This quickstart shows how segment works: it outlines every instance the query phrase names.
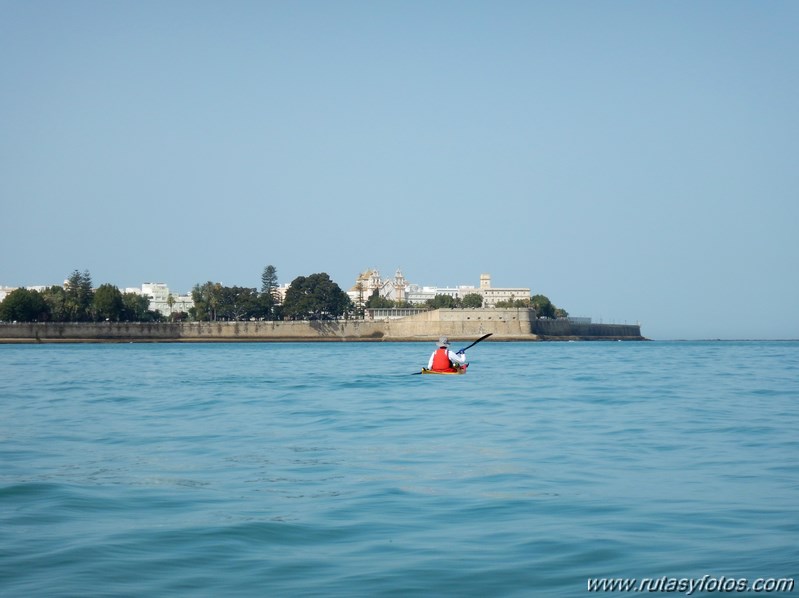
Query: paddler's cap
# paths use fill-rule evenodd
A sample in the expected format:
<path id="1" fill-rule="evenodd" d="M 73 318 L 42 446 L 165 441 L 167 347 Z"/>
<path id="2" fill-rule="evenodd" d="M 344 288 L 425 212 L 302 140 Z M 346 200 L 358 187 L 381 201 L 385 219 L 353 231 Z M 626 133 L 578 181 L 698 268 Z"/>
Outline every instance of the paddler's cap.
<path id="1" fill-rule="evenodd" d="M 442 336 L 439 340 L 438 345 L 440 347 L 447 347 L 449 346 L 449 342 L 447 337 L 446 336 Z"/>

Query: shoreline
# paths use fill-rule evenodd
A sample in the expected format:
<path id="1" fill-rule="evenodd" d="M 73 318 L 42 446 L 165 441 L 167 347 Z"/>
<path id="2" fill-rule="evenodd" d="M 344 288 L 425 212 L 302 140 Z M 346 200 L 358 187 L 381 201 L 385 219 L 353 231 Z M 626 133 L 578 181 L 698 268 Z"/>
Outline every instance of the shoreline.
<path id="1" fill-rule="evenodd" d="M 232 338 L 198 339 L 186 338 L 176 339 L 140 338 L 89 338 L 85 337 L 64 339 L 20 338 L 6 338 L 0 337 L 0 345 L 85 344 L 213 344 L 236 343 L 272 343 L 279 344 L 302 343 L 400 343 L 405 342 L 426 343 L 435 342 L 435 338 L 426 339 L 412 338 L 377 339 L 349 338 L 321 338 L 317 339 L 301 338 Z M 489 342 L 513 343 L 518 342 L 542 343 L 559 342 L 649 342 L 653 339 L 628 337 L 534 337 L 526 338 L 516 337 L 510 338 L 492 336 Z M 469 336 L 459 337 L 452 336 L 450 342 L 466 342 L 474 338 Z"/>
<path id="2" fill-rule="evenodd" d="M 566 320 L 538 320 L 530 309 L 479 309 L 435 310 L 402 318 L 374 320 L 300 321 L 261 321 L 150 323 L 107 322 L 87 323 L 0 323 L 0 344 L 176 342 L 434 342 L 441 336 L 448 336 L 451 340 L 468 339 L 491 333 L 493 341 L 518 341 L 533 342 L 582 340 L 587 341 L 649 340 L 641 335 L 640 325 L 590 324 L 573 323 Z"/>
<path id="3" fill-rule="evenodd" d="M 491 332 L 493 341 L 557 342 L 572 341 L 645 341 L 639 325 L 574 323 L 566 320 L 538 320 L 531 309 L 454 309 L 450 310 L 435 310 L 402 318 L 373 320 L 298 321 L 197 322 L 76 322 L 0 323 L 0 344 L 73 343 L 244 342 L 433 342 L 443 335 L 453 340 L 475 338 Z"/>

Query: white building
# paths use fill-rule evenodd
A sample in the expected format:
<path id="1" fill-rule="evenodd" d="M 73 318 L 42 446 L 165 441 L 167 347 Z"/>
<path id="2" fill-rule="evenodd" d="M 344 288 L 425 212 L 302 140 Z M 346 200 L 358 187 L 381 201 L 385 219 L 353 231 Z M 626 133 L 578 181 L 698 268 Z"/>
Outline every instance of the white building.
<path id="1" fill-rule="evenodd" d="M 126 289 L 126 292 L 135 292 L 149 298 L 150 302 L 149 309 L 153 311 L 158 311 L 165 316 L 169 316 L 175 313 L 183 312 L 188 313 L 189 309 L 195 305 L 190 294 L 182 295 L 171 293 L 168 287 L 165 283 L 155 283 L 147 282 L 142 284 L 141 289 Z"/>
<path id="2" fill-rule="evenodd" d="M 424 304 L 426 301 L 434 299 L 436 295 L 447 295 L 457 299 L 463 299 L 466 295 L 480 292 L 474 286 L 464 285 L 460 285 L 456 287 L 445 287 L 421 286 L 412 284 L 408 286 L 407 299 L 409 303 L 416 304 Z"/>
<path id="3" fill-rule="evenodd" d="M 355 305 L 360 306 L 364 305 L 376 290 L 380 297 L 393 301 L 403 302 L 407 300 L 406 293 L 407 287 L 407 283 L 399 267 L 396 271 L 393 279 L 382 279 L 377 269 L 369 269 L 359 274 L 354 285 L 346 292 Z"/>
<path id="4" fill-rule="evenodd" d="M 504 288 L 491 286 L 491 278 L 489 274 L 481 274 L 479 287 L 468 285 L 460 285 L 452 287 L 424 286 L 407 283 L 399 268 L 396 272 L 393 280 L 382 279 L 377 269 L 370 269 L 361 273 L 356 280 L 355 285 L 348 291 L 348 295 L 356 305 L 363 305 L 369 298 L 375 290 L 384 298 L 396 301 L 406 301 L 414 305 L 423 305 L 426 301 L 434 299 L 436 295 L 448 295 L 456 299 L 461 299 L 470 294 L 480 294 L 483 299 L 483 307 L 494 307 L 498 302 L 520 300 L 529 300 L 531 296 L 531 289 L 522 287 Z"/>
<path id="5" fill-rule="evenodd" d="M 483 297 L 483 307 L 494 307 L 498 302 L 521 300 L 529 300 L 531 297 L 531 289 L 520 287 L 510 288 L 492 287 L 490 274 L 485 273 L 480 275 L 480 287 L 478 291 Z"/>
<path id="6" fill-rule="evenodd" d="M 290 283 L 285 283 L 282 285 L 278 285 L 275 289 L 274 295 L 276 300 L 278 304 L 283 304 L 285 299 L 286 293 L 290 287 Z"/>

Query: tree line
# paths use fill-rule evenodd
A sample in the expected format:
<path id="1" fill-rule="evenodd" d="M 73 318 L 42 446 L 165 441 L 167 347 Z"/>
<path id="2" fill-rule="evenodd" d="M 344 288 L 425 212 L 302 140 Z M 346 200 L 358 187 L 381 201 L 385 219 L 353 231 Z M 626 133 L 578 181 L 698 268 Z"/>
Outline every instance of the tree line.
<path id="1" fill-rule="evenodd" d="M 0 304 L 0 321 L 41 322 L 85 322 L 111 320 L 118 321 L 152 321 L 160 319 L 160 313 L 150 311 L 148 298 L 135 293 L 122 293 L 115 285 L 103 284 L 94 290 L 90 273 L 75 270 L 66 281 L 64 285 L 54 285 L 41 291 L 18 288 L 11 292 Z"/>
<path id="2" fill-rule="evenodd" d="M 297 320 L 336 319 L 354 314 L 354 307 L 348 295 L 324 272 L 297 277 L 290 285 L 281 301 L 276 267 L 270 265 L 264 268 L 261 278 L 261 289 L 235 286 L 229 287 L 213 281 L 195 285 L 191 292 L 193 306 L 185 313 L 172 313 L 168 318 L 159 311 L 151 309 L 150 298 L 137 293 L 121 292 L 115 285 L 103 284 L 94 289 L 90 272 L 75 270 L 62 286 L 56 285 L 42 291 L 19 288 L 11 292 L 0 304 L 0 322 L 85 322 L 111 321 L 146 322 L 172 320 L 216 321 L 235 320 Z M 170 295 L 167 300 L 171 309 L 175 299 Z"/>
<path id="3" fill-rule="evenodd" d="M 280 299 L 277 271 L 274 266 L 269 265 L 264 270 L 261 277 L 262 283 L 260 293 L 256 288 L 226 287 L 212 281 L 195 285 L 191 293 L 194 305 L 189 311 L 189 317 L 196 321 L 242 320 L 302 320 L 335 319 L 352 315 L 354 306 L 348 295 L 325 272 L 296 277 L 289 286 L 282 301 Z"/>
<path id="4" fill-rule="evenodd" d="M 194 286 L 191 292 L 193 306 L 185 313 L 172 313 L 168 318 L 159 311 L 151 309 L 149 298 L 138 293 L 122 292 L 115 286 L 105 283 L 94 289 L 89 271 L 73 271 L 63 286 L 55 285 L 41 291 L 17 288 L 0 303 L 0 322 L 86 322 L 109 321 L 148 322 L 170 320 L 216 321 L 267 320 L 336 320 L 340 318 L 362 317 L 365 309 L 403 307 L 411 307 L 411 303 L 393 301 L 380 296 L 376 289 L 363 305 L 356 305 L 344 291 L 325 272 L 296 277 L 287 289 L 282 301 L 280 297 L 277 270 L 274 266 L 268 264 L 261 274 L 261 289 L 235 286 L 229 287 L 210 281 Z M 554 306 L 544 294 L 497 303 L 496 307 L 533 307 L 539 317 L 566 317 L 568 312 Z M 428 309 L 455 308 L 481 308 L 484 302 L 479 293 L 470 293 L 461 298 L 440 294 L 424 303 Z M 170 294 L 167 300 L 171 307 L 175 301 Z"/>

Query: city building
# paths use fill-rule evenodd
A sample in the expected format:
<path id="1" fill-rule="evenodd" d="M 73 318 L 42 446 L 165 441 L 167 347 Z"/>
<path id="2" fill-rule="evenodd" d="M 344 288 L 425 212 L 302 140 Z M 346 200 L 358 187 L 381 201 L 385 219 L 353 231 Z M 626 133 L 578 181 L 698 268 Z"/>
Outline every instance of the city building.
<path id="1" fill-rule="evenodd" d="M 480 275 L 480 287 L 478 291 L 483 297 L 483 307 L 494 307 L 497 303 L 518 300 L 529 300 L 531 296 L 531 289 L 522 287 L 505 288 L 499 287 L 496 288 L 491 286 L 491 279 L 490 274 L 484 273 Z"/>
<path id="2" fill-rule="evenodd" d="M 434 299 L 436 295 L 448 295 L 456 299 L 462 299 L 468 294 L 479 292 L 474 286 L 464 285 L 460 285 L 456 287 L 421 286 L 413 284 L 408 287 L 407 299 L 409 303 L 416 305 L 425 303 L 426 301 Z"/>
<path id="3" fill-rule="evenodd" d="M 133 293 L 145 296 L 150 300 L 149 309 L 152 311 L 158 311 L 164 316 L 170 316 L 174 313 L 178 313 L 182 312 L 186 313 L 195 305 L 190 294 L 181 295 L 171 293 L 168 287 L 165 283 L 157 283 L 147 282 L 142 284 L 142 288 L 128 288 L 123 292 Z"/>
<path id="4" fill-rule="evenodd" d="M 377 269 L 368 269 L 360 274 L 348 293 L 353 302 L 359 306 L 365 304 L 374 291 L 378 292 L 379 296 L 394 301 L 406 301 L 413 305 L 421 305 L 439 295 L 448 295 L 456 299 L 462 299 L 469 294 L 480 294 L 483 298 L 483 307 L 493 307 L 500 302 L 519 300 L 528 300 L 531 296 L 531 289 L 522 287 L 503 288 L 491 286 L 491 278 L 489 274 L 480 274 L 480 287 L 468 285 L 460 285 L 453 287 L 423 286 L 408 283 L 400 270 L 397 270 L 393 279 L 382 279 Z"/>
<path id="5" fill-rule="evenodd" d="M 347 294 L 356 306 L 363 307 L 376 290 L 381 298 L 401 303 L 407 302 L 414 306 L 421 306 L 438 295 L 448 295 L 456 299 L 461 299 L 470 294 L 480 294 L 483 299 L 483 307 L 495 307 L 497 303 L 518 300 L 528 300 L 531 295 L 530 289 L 523 287 L 492 287 L 490 274 L 485 273 L 481 274 L 479 287 L 468 285 L 460 285 L 452 287 L 425 286 L 409 283 L 399 268 L 395 272 L 393 278 L 382 278 L 378 269 L 372 268 L 361 272 Z M 140 288 L 127 288 L 122 292 L 133 293 L 148 297 L 150 303 L 149 308 L 168 317 L 174 313 L 187 312 L 195 305 L 190 294 L 176 294 L 171 292 L 165 283 L 157 282 L 144 282 Z M 290 284 L 286 283 L 277 287 L 275 293 L 277 300 L 282 304 Z M 0 302 L 17 287 L 0 286 Z M 47 287 L 27 287 L 30 289 L 43 290 Z"/>
<path id="6" fill-rule="evenodd" d="M 274 297 L 278 304 L 282 304 L 284 302 L 285 298 L 287 292 L 290 287 L 290 283 L 285 283 L 281 285 L 279 285 L 275 288 Z"/>
<path id="7" fill-rule="evenodd" d="M 362 306 L 366 303 L 376 290 L 379 296 L 388 300 L 402 302 L 406 301 L 406 295 L 407 283 L 399 267 L 396 271 L 393 279 L 383 279 L 377 269 L 369 269 L 361 272 L 357 278 L 355 284 L 346 292 L 355 305 Z"/>

